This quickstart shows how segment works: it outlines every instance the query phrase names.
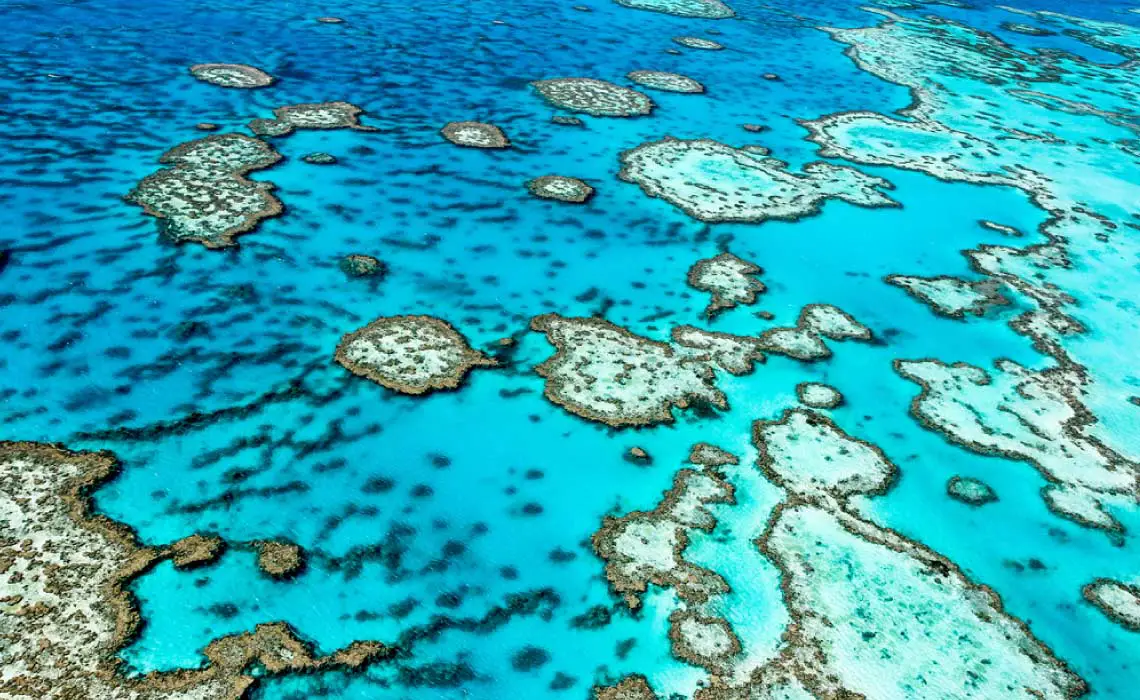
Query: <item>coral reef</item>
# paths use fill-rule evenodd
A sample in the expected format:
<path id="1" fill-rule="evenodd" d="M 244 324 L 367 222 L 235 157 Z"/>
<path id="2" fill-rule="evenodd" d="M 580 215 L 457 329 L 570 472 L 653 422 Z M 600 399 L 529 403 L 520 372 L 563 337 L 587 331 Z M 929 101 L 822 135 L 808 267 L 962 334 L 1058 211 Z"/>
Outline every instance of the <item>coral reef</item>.
<path id="1" fill-rule="evenodd" d="M 949 276 L 927 277 L 896 275 L 888 275 L 884 281 L 901 288 L 913 297 L 926 304 L 938 315 L 956 319 L 964 319 L 967 314 L 981 316 L 994 306 L 1007 305 L 1011 302 L 1001 293 L 1001 283 L 992 279 L 971 281 Z"/>
<path id="2" fill-rule="evenodd" d="M 386 267 L 383 262 L 372 256 L 357 253 L 345 256 L 339 263 L 340 269 L 347 275 L 351 277 L 371 277 L 386 274 Z"/>
<path id="3" fill-rule="evenodd" d="M 816 161 L 805 165 L 801 174 L 789 172 L 785 163 L 751 149 L 740 149 L 709 139 L 684 140 L 668 137 L 647 143 L 621 154 L 620 179 L 639 185 L 648 196 L 664 199 L 697 220 L 708 222 L 761 222 L 771 219 L 794 221 L 818 213 L 826 199 L 838 199 L 858 206 L 873 207 L 898 206 L 882 191 L 894 187 L 883 179 L 871 176 L 849 167 Z"/>
<path id="4" fill-rule="evenodd" d="M 705 92 L 705 87 L 698 81 L 680 74 L 668 72 L 648 70 L 637 70 L 627 74 L 628 79 L 644 87 L 663 91 L 692 94 L 697 94 Z"/>
<path id="5" fill-rule="evenodd" d="M 715 468 L 705 467 L 700 470 L 685 468 L 676 473 L 671 490 L 666 491 L 658 505 L 652 511 L 633 511 L 620 517 L 607 516 L 591 540 L 595 552 L 605 563 L 605 574 L 612 591 L 623 599 L 630 608 L 638 608 L 649 584 L 673 588 L 681 599 L 692 605 L 703 603 L 712 596 L 728 591 L 727 583 L 715 572 L 688 562 L 684 557 L 691 529 L 711 531 L 717 523 L 707 507 L 719 503 L 734 503 L 734 489 Z"/>
<path id="6" fill-rule="evenodd" d="M 954 476 L 947 482 L 946 489 L 947 493 L 950 497 L 969 505 L 979 506 L 998 500 L 998 496 L 990 486 L 981 480 L 969 477 Z"/>
<path id="7" fill-rule="evenodd" d="M 0 444 L 0 519 L 6 536 L 0 541 L 4 602 L 0 609 L 0 694 L 10 697 L 133 699 L 238 700 L 247 696 L 259 677 L 327 669 L 357 668 L 388 656 L 392 650 L 379 643 L 357 642 L 329 656 L 319 657 L 284 624 L 260 624 L 254 632 L 219 638 L 205 648 L 206 665 L 199 669 L 124 677 L 117 653 L 137 632 L 142 620 L 126 585 L 165 556 L 178 556 L 173 547 L 166 552 L 141 546 L 129 528 L 90 512 L 90 493 L 117 473 L 117 463 L 109 453 L 74 453 L 52 445 L 4 442 Z"/>
<path id="8" fill-rule="evenodd" d="M 447 140 L 456 145 L 467 147 L 487 149 L 501 149 L 510 147 L 510 142 L 502 130 L 493 124 L 474 121 L 464 121 L 460 122 L 450 122 L 443 127 L 440 132 Z"/>
<path id="9" fill-rule="evenodd" d="M 925 426 L 944 435 L 948 440 L 982 454 L 992 454 L 1030 463 L 1063 492 L 1050 491 L 1050 509 L 1084 525 L 1099 521 L 1105 529 L 1117 529 L 1114 521 L 1090 516 L 1102 512 L 1096 502 L 1105 495 L 1134 493 L 1137 486 L 1134 468 L 1082 429 L 1089 416 L 1077 398 L 1082 388 L 1063 367 L 1034 371 L 1007 360 L 996 361 L 994 373 L 964 363 L 947 364 L 937 360 L 894 361 L 897 373 L 921 386 L 921 392 L 911 404 L 911 414 Z"/>
<path id="10" fill-rule="evenodd" d="M 835 306 L 823 304 L 812 304 L 802 308 L 795 327 L 780 327 L 767 330 L 759 337 L 760 347 L 768 352 L 780 354 L 802 361 L 815 361 L 831 357 L 831 352 L 823 339 L 840 340 L 851 339 L 869 342 L 873 336 L 870 330 L 845 312 Z"/>
<path id="11" fill-rule="evenodd" d="M 260 571 L 272 578 L 285 580 L 293 578 L 304 570 L 306 562 L 303 550 L 294 543 L 278 540 L 262 540 L 254 543 L 257 551 L 257 566 Z"/>
<path id="12" fill-rule="evenodd" d="M 1082 587 L 1082 594 L 1087 601 L 1098 609 L 1107 617 L 1126 629 L 1135 632 L 1140 632 L 1140 586 L 1125 584 L 1115 580 L 1100 578 Z"/>
<path id="13" fill-rule="evenodd" d="M 712 297 L 704 312 L 705 316 L 711 318 L 725 310 L 731 309 L 740 304 L 749 305 L 754 303 L 758 295 L 766 290 L 765 285 L 755 278 L 763 271 L 760 267 L 728 252 L 724 252 L 712 258 L 700 260 L 691 267 L 687 274 L 687 284 L 695 289 L 710 293 Z"/>
<path id="14" fill-rule="evenodd" d="M 208 63 L 192 65 L 189 70 L 194 77 L 200 80 L 217 86 L 231 88 L 256 88 L 268 86 L 274 82 L 273 77 L 257 68 L 243 64 Z"/>
<path id="15" fill-rule="evenodd" d="M 531 319 L 531 329 L 544 333 L 557 352 L 534 370 L 547 380 L 544 394 L 551 401 L 577 415 L 615 427 L 643 425 L 673 421 L 672 408 L 685 408 L 698 401 L 724 409 L 728 404 L 722 392 L 715 388 L 713 371 L 707 364 L 689 361 L 667 344 L 640 337 L 603 319 L 591 318 L 567 318 L 552 313 Z"/>
<path id="16" fill-rule="evenodd" d="M 308 103 L 285 106 L 273 109 L 275 119 L 255 119 L 248 124 L 248 128 L 258 136 L 278 137 L 287 135 L 298 129 L 315 129 L 319 130 L 340 129 L 350 129 L 373 132 L 374 128 L 359 123 L 359 116 L 364 113 L 361 108 L 347 102 L 335 101 L 320 103 Z"/>
<path id="17" fill-rule="evenodd" d="M 839 391 L 830 385 L 814 382 L 803 382 L 796 386 L 797 399 L 806 407 L 820 409 L 834 409 L 843 403 L 844 397 Z"/>
<path id="18" fill-rule="evenodd" d="M 395 316 L 380 318 L 342 338 L 336 350 L 335 359 L 352 373 L 369 379 L 398 392 L 417 395 L 436 390 L 457 388 L 471 368 L 483 366 L 494 366 L 496 362 L 470 347 L 466 339 L 447 322 L 428 316 Z"/>
<path id="19" fill-rule="evenodd" d="M 628 8 L 646 10 L 673 15 L 681 17 L 703 19 L 722 19 L 734 17 L 735 13 L 731 8 L 720 0 L 615 0 L 618 4 Z"/>
<path id="20" fill-rule="evenodd" d="M 579 112 L 601 117 L 630 117 L 647 115 L 651 113 L 654 107 L 653 101 L 643 93 L 602 80 L 586 78 L 555 78 L 531 83 L 535 90 L 545 99 L 554 106 L 571 111 Z"/>
<path id="21" fill-rule="evenodd" d="M 545 175 L 526 182 L 527 189 L 530 193 L 540 198 L 556 200 L 569 203 L 583 203 L 589 200 L 594 194 L 594 188 L 577 178 L 556 175 Z"/>
<path id="22" fill-rule="evenodd" d="M 263 141 L 238 134 L 222 134 L 207 137 L 179 145 L 161 156 L 158 162 L 170 166 L 145 177 L 126 197 L 127 201 L 140 205 L 146 213 L 159 219 L 161 232 L 174 243 L 197 242 L 209 248 L 223 248 L 234 244 L 236 236 L 253 230 L 262 219 L 280 214 L 283 206 L 273 193 L 273 183 L 251 181 L 244 176 L 251 171 L 269 167 L 280 160 L 281 156 Z"/>
<path id="23" fill-rule="evenodd" d="M 672 38 L 674 42 L 682 46 L 689 48 L 705 50 L 721 50 L 725 47 L 717 42 L 709 39 L 689 36 L 680 36 Z"/>

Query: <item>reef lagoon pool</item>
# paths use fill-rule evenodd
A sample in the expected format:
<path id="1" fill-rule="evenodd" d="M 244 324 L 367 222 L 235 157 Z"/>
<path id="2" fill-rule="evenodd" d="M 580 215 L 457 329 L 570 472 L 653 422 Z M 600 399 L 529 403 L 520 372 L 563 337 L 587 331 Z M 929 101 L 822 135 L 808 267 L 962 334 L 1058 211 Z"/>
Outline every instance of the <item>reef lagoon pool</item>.
<path id="1" fill-rule="evenodd" d="M 483 699 L 688 700 L 1135 698 L 1140 661 L 1140 99 L 1140 5 L 1126 1 L 994 0 L 471 0 L 463 3 L 30 0 L 0 6 L 0 206 L 0 698 L 121 700 Z"/>

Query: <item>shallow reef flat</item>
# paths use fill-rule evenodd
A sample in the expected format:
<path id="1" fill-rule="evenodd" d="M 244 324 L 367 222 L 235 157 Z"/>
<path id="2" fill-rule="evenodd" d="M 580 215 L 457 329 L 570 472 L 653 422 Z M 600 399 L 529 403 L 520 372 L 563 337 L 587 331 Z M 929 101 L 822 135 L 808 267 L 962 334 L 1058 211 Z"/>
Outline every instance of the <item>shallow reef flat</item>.
<path id="1" fill-rule="evenodd" d="M 416 395 L 436 390 L 457 388 L 470 369 L 481 366 L 495 366 L 494 360 L 470 348 L 465 338 L 446 321 L 428 316 L 399 316 L 380 318 L 360 329 L 344 335 L 336 351 L 336 360 L 352 373 L 372 380 L 385 387 L 402 393 Z"/>
<path id="2" fill-rule="evenodd" d="M 891 188 L 890 183 L 848 167 L 818 161 L 804 166 L 802 174 L 790 172 L 786 163 L 767 156 L 767 149 L 737 148 L 708 139 L 685 140 L 668 137 L 662 140 L 646 143 L 621 155 L 622 168 L 618 177 L 640 186 L 647 195 L 664 199 L 696 219 L 707 222 L 761 222 L 772 219 L 793 221 L 819 213 L 823 202 L 832 198 L 865 207 L 898 206 L 883 191 Z"/>
<path id="3" fill-rule="evenodd" d="M 197 242 L 209 248 L 219 248 L 234 245 L 236 236 L 253 230 L 262 219 L 278 215 L 283 211 L 281 203 L 272 193 L 275 187 L 272 183 L 251 181 L 244 176 L 252 171 L 269 167 L 281 159 L 281 155 L 263 141 L 238 134 L 222 134 L 192 141 L 178 146 L 163 154 L 158 162 L 170 166 L 144 178 L 126 199 L 143 207 L 146 213 L 160 219 L 162 233 L 176 243 Z"/>

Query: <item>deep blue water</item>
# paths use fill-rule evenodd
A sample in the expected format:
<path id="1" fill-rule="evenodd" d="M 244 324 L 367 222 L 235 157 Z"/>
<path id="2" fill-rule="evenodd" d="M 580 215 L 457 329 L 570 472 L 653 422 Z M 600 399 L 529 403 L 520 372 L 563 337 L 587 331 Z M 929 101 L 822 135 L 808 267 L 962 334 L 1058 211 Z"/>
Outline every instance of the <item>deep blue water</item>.
<path id="1" fill-rule="evenodd" d="M 938 317 L 881 278 L 891 273 L 973 276 L 961 251 L 983 244 L 1031 245 L 1048 215 L 1015 189 L 948 182 L 890 167 L 862 167 L 894 184 L 898 209 L 866 209 L 835 201 L 798 223 L 704 224 L 616 177 L 620 152 L 667 135 L 764 146 L 794 169 L 818 156 L 799 121 L 853 109 L 891 114 L 911 103 L 907 90 L 859 69 L 818 26 L 866 27 L 880 21 L 855 2 L 731 2 L 739 18 L 715 22 L 627 9 L 604 0 L 584 0 L 588 13 L 551 0 L 422 4 L 270 2 L 5 2 L 0 63 L 0 248 L 11 255 L 0 275 L 0 439 L 59 441 L 75 449 L 111 449 L 125 464 L 121 476 L 96 494 L 97 508 L 159 545 L 205 530 L 235 542 L 282 536 L 310 553 L 311 567 L 294 582 L 273 582 L 258 574 L 250 551 L 233 550 L 212 568 L 183 573 L 164 563 L 133 584 L 147 625 L 122 655 L 133 672 L 195 667 L 210 639 L 282 619 L 325 652 L 359 639 L 396 640 L 442 614 L 456 629 L 408 642 L 408 657 L 356 673 L 263 682 L 257 697 L 583 697 L 591 684 L 645 672 L 661 693 L 690 694 L 704 673 L 671 657 L 665 631 L 671 595 L 655 591 L 640 616 L 618 610 L 602 630 L 575 629 L 569 621 L 594 606 L 614 603 L 588 540 L 605 514 L 652 508 L 695 441 L 713 442 L 741 455 L 737 507 L 723 509 L 717 535 L 695 537 L 693 556 L 720 570 L 733 587 L 725 613 L 751 651 L 775 650 L 786 619 L 773 567 L 751 546 L 779 492 L 755 471 L 749 424 L 795 405 L 797 382 L 825 380 L 847 397 L 832 417 L 849 432 L 879 445 L 902 469 L 898 486 L 864 508 L 873 518 L 941 552 L 990 587 L 1103 698 L 1129 698 L 1140 659 L 1140 640 L 1082 602 L 1080 587 L 1096 576 L 1136 578 L 1136 509 L 1114 510 L 1127 530 L 1119 542 L 1050 514 L 1037 494 L 1045 480 L 1025 463 L 967 452 L 919 425 L 906 410 L 917 388 L 894 373 L 891 360 L 932 357 L 987 367 L 998 357 L 1041 368 L 1049 361 L 1007 326 L 1021 302 L 964 323 Z M 830 361 L 812 365 L 774 356 L 750 376 L 719 378 L 732 409 L 711 418 L 682 412 L 674 425 L 617 432 L 570 415 L 542 397 L 543 380 L 530 370 L 552 351 L 526 324 L 539 313 L 596 314 L 651 338 L 665 339 L 674 324 L 700 324 L 705 298 L 684 286 L 687 268 L 724 247 L 763 266 L 766 295 L 717 319 L 713 329 L 744 334 L 793 323 L 802 305 L 835 303 L 888 340 L 878 345 L 838 343 Z M 170 147 L 202 136 L 200 121 L 234 132 L 281 105 L 328 100 L 352 101 L 378 131 L 302 131 L 273 143 L 285 160 L 250 177 L 275 182 L 286 211 L 222 251 L 169 243 L 139 208 L 121 200 Z M 508 370 L 474 372 L 460 391 L 405 397 L 348 374 L 331 359 L 340 336 L 377 317 L 409 313 L 447 317 L 478 348 L 519 333 Z M 707 95 L 655 93 L 656 113 L 639 119 L 586 118 L 586 128 L 560 127 L 528 81 L 577 75 L 621 82 L 635 69 L 677 71 L 705 83 Z M 1020 50 L 1056 49 L 1108 64 L 1125 58 L 1067 36 L 1031 37 L 1000 30 L 1002 21 L 1030 21 L 976 1 L 970 11 L 933 4 L 919 9 L 993 32 Z M 194 80 L 187 66 L 212 61 L 254 64 L 279 79 L 267 89 L 231 91 Z M 515 147 L 498 153 L 456 148 L 438 136 L 444 122 L 487 120 L 505 129 Z M 524 182 L 550 172 L 583 178 L 598 190 L 589 204 L 575 208 L 529 196 Z M 1052 1 L 1017 5 L 1140 26 L 1126 3 Z M 954 474 L 983 477 L 1002 497 L 976 511 L 945 497 L 945 482 Z M 466 665 L 475 677 L 443 688 L 414 683 L 413 669 L 437 662 Z M 378 283 L 346 278 L 337 262 L 349 252 L 376 255 L 391 271 Z M 494 625 L 471 626 L 518 594 L 538 596 L 538 607 Z M 529 645 L 546 649 L 550 661 L 533 671 L 512 669 L 512 655 Z M 679 34 L 713 38 L 726 50 L 666 52 Z M 337 155 L 338 165 L 317 167 L 300 160 L 315 150 Z M 1015 240 L 978 225 L 993 220 L 1027 232 Z M 654 455 L 648 468 L 622 459 L 634 444 Z M 1107 422 L 1126 429 L 1137 420 L 1124 408 Z M 558 672 L 575 679 L 567 692 L 549 689 Z M 1140 169 L 1105 175 L 1139 185 Z M 740 128 L 746 122 L 770 127 L 759 135 Z M 316 23 L 323 14 L 343 17 L 345 24 Z M 1109 214 L 1135 223 L 1136 211 Z M 388 478 L 387 491 L 364 486 Z"/>

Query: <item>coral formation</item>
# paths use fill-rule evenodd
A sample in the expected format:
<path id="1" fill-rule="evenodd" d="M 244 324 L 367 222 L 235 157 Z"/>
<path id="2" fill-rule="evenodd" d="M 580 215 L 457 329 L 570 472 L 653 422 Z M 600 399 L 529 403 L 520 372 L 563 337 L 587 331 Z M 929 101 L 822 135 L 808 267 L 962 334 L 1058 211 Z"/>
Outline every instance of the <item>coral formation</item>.
<path id="1" fill-rule="evenodd" d="M 248 124 L 248 128 L 256 135 L 274 137 L 285 136 L 298 129 L 313 129 L 324 130 L 344 128 L 365 131 L 374 131 L 373 127 L 364 125 L 359 122 L 359 116 L 364 113 L 361 108 L 347 102 L 336 101 L 320 103 L 308 103 L 284 106 L 274 109 L 275 119 L 255 119 Z"/>
<path id="2" fill-rule="evenodd" d="M 947 483 L 946 488 L 948 496 L 969 505 L 980 506 L 998 500 L 998 496 L 990 486 L 984 482 L 975 478 L 968 477 L 954 476 Z"/>
<path id="3" fill-rule="evenodd" d="M 236 236 L 253 230 L 262 219 L 280 214 L 283 206 L 273 193 L 273 183 L 251 181 L 244 176 L 251 171 L 269 167 L 280 160 L 281 156 L 263 141 L 238 134 L 220 134 L 178 145 L 161 156 L 158 162 L 170 166 L 145 177 L 126 197 L 127 201 L 140 205 L 146 213 L 159 219 L 161 232 L 175 243 L 198 242 L 209 248 L 223 248 L 234 244 Z"/>
<path id="4" fill-rule="evenodd" d="M 630 117 L 647 115 L 651 113 L 654 107 L 653 101 L 643 93 L 602 80 L 586 78 L 555 78 L 530 83 L 540 95 L 554 106 L 571 111 L 579 112 L 601 117 Z"/>
<path id="5" fill-rule="evenodd" d="M 304 570 L 306 562 L 303 550 L 294 543 L 278 540 L 265 540 L 254 543 L 257 551 L 257 566 L 261 572 L 275 579 L 292 579 Z"/>
<path id="6" fill-rule="evenodd" d="M 727 5 L 720 0 L 615 0 L 618 4 L 629 8 L 653 11 L 687 18 L 710 19 L 723 19 L 735 16 L 735 12 Z"/>
<path id="7" fill-rule="evenodd" d="M 1140 632 L 1140 586 L 1126 584 L 1114 580 L 1101 578 L 1093 581 L 1082 588 L 1082 594 L 1087 601 L 1098 609 L 1107 617 L 1126 629 L 1135 632 Z"/>
<path id="8" fill-rule="evenodd" d="M 199 669 L 125 677 L 117 653 L 137 632 L 142 620 L 127 587 L 130 581 L 152 567 L 164 556 L 179 556 L 173 547 L 165 551 L 140 546 L 130 528 L 90 512 L 90 492 L 117 474 L 117 463 L 109 453 L 74 453 L 52 445 L 4 442 L 0 446 L 0 517 L 5 535 L 0 544 L 5 605 L 0 606 L 0 694 L 10 697 L 223 700 L 246 698 L 259 677 L 320 670 L 356 668 L 388 656 L 392 650 L 379 643 L 357 642 L 331 655 L 319 657 L 284 624 L 262 624 L 253 632 L 216 639 L 203 650 L 207 663 Z"/>
<path id="9" fill-rule="evenodd" d="M 674 43 L 690 48 L 706 50 L 721 50 L 725 47 L 716 41 L 698 37 L 686 36 L 679 36 L 673 38 Z"/>
<path id="10" fill-rule="evenodd" d="M 493 124 L 474 121 L 464 121 L 460 122 L 451 122 L 445 125 L 440 132 L 447 140 L 456 145 L 467 147 L 487 149 L 501 149 L 510 147 L 510 142 L 502 130 Z"/>
<path id="11" fill-rule="evenodd" d="M 395 391 L 415 395 L 437 390 L 457 388 L 469 370 L 475 367 L 496 365 L 494 360 L 471 348 L 465 338 L 448 323 L 432 316 L 412 316 L 382 317 L 343 337 L 336 350 L 335 359 L 352 373 L 367 378 Z"/>
<path id="12" fill-rule="evenodd" d="M 594 188 L 578 178 L 555 175 L 545 175 L 526 182 L 527 190 L 535 196 L 546 199 L 552 199 L 569 203 L 583 203 L 589 200 L 594 194 Z"/>
<path id="13" fill-rule="evenodd" d="M 237 88 L 256 88 L 268 86 L 274 82 L 273 77 L 257 68 L 243 64 L 208 63 L 192 65 L 189 70 L 194 77 L 200 80 L 220 87 Z"/>
<path id="14" fill-rule="evenodd" d="M 829 385 L 816 382 L 803 382 L 796 386 L 797 397 L 801 404 L 810 408 L 823 409 L 833 409 L 843 404 L 844 396 L 836 389 Z"/>
<path id="15" fill-rule="evenodd" d="M 682 469 L 675 475 L 672 488 L 666 491 L 658 505 L 651 511 L 633 511 L 620 517 L 607 516 L 591 540 L 594 550 L 605 563 L 605 574 L 612 591 L 623 599 L 630 608 L 638 608 L 649 584 L 673 588 L 681 599 L 694 606 L 707 601 L 711 596 L 726 592 L 728 588 L 724 579 L 712 571 L 688 562 L 684 557 L 691 530 L 711 531 L 717 523 L 707 507 L 714 504 L 730 504 L 734 502 L 734 489 L 715 468 L 705 467 L 700 470 L 689 468 Z"/>
<path id="16" fill-rule="evenodd" d="M 642 86 L 663 91 L 692 94 L 697 94 L 705 92 L 705 87 L 698 81 L 680 74 L 668 72 L 648 70 L 637 70 L 627 74 L 628 79 Z"/>
<path id="17" fill-rule="evenodd" d="M 712 297 L 704 312 L 705 316 L 711 318 L 725 310 L 731 309 L 740 304 L 750 305 L 754 303 L 758 295 L 766 290 L 765 285 L 755 278 L 763 271 L 760 267 L 728 252 L 724 252 L 712 258 L 700 260 L 691 267 L 687 274 L 687 284 L 698 290 L 710 293 Z"/>
<path id="18" fill-rule="evenodd" d="M 386 268 L 383 262 L 372 256 L 357 253 L 345 256 L 339 263 L 340 269 L 347 275 L 351 277 L 371 277 L 385 274 Z"/>
<path id="19" fill-rule="evenodd" d="M 780 327 L 767 330 L 759 336 L 760 347 L 768 352 L 780 354 L 802 361 L 815 361 L 831 357 L 831 352 L 823 339 L 840 340 L 850 339 L 868 341 L 874 337 L 868 328 L 837 307 L 825 304 L 812 304 L 802 308 L 795 327 Z"/>
<path id="20" fill-rule="evenodd" d="M 707 364 L 690 361 L 667 344 L 638 336 L 605 320 L 596 318 L 567 318 L 552 313 L 531 319 L 531 329 L 544 333 L 556 350 L 556 354 L 534 369 L 538 374 L 546 379 L 545 397 L 577 415 L 615 427 L 643 425 L 673 421 L 672 408 L 685 408 L 698 401 L 724 409 L 728 404 L 722 392 L 715 388 L 713 371 Z"/>
<path id="21" fill-rule="evenodd" d="M 1006 305 L 1011 302 L 1001 293 L 1001 283 L 996 280 L 990 279 L 971 281 L 949 276 L 925 277 L 898 275 L 886 276 L 885 281 L 901 288 L 913 297 L 926 304 L 938 315 L 956 319 L 964 319 L 967 314 L 981 316 L 994 306 Z"/>
<path id="22" fill-rule="evenodd" d="M 886 181 L 851 168 L 818 161 L 805 165 L 801 174 L 789 172 L 786 163 L 749 149 L 740 149 L 709 139 L 684 140 L 667 137 L 662 140 L 646 143 L 621 154 L 620 179 L 639 185 L 648 196 L 663 199 L 698 220 L 708 222 L 761 222 L 771 219 L 794 221 L 818 213 L 826 199 L 838 199 L 858 206 L 873 207 L 898 206 L 883 191 L 893 186 Z"/>
<path id="23" fill-rule="evenodd" d="M 947 364 L 936 360 L 894 361 L 897 373 L 921 386 L 921 392 L 911 404 L 911 414 L 925 426 L 942 434 L 949 440 L 979 453 L 993 454 L 1030 463 L 1062 491 L 1051 491 L 1050 509 L 1084 525 L 1100 520 L 1107 529 L 1116 529 L 1114 521 L 1089 516 L 1100 511 L 1096 503 L 1104 495 L 1135 493 L 1137 476 L 1132 466 L 1081 429 L 1089 417 L 1077 397 L 1081 389 L 1063 367 L 1034 371 L 1007 360 L 996 361 L 994 373 L 963 363 Z"/>

